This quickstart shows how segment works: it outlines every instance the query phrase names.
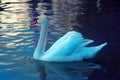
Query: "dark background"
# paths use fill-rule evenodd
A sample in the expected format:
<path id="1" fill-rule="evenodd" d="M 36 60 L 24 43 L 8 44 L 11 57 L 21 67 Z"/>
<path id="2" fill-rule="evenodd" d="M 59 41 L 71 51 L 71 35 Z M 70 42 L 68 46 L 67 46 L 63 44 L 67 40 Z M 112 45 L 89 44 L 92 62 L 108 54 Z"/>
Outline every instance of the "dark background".
<path id="1" fill-rule="evenodd" d="M 100 42 L 108 42 L 108 44 L 105 48 L 100 51 L 100 55 L 99 53 L 95 58 L 96 62 L 97 62 L 101 64 L 107 69 L 109 74 L 107 75 L 111 75 L 108 77 L 112 79 L 110 80 L 119 80 L 120 78 L 119 79 L 120 73 L 120 1 L 118 0 L 101 0 L 101 8 L 102 8 L 100 13 L 96 13 L 96 8 L 94 7 L 90 7 L 92 6 L 96 6 L 94 5 L 95 1 L 96 0 L 91 0 L 94 2 L 89 2 L 88 0 L 88 4 L 87 8 L 88 10 L 85 15 L 85 19 L 83 20 L 80 19 L 81 17 L 80 15 L 79 17 L 79 22 L 83 23 L 85 27 L 81 28 L 76 26 L 74 29 L 79 31 L 83 33 L 84 35 L 84 36 L 88 37 L 92 39 L 93 38 L 95 38 L 97 42 L 96 43 L 96 44 Z"/>

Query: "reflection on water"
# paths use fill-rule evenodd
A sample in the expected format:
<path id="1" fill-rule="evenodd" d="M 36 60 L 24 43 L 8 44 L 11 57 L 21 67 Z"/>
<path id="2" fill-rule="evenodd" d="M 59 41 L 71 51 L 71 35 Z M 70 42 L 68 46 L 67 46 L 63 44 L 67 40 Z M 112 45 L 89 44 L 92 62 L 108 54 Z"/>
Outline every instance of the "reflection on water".
<path id="1" fill-rule="evenodd" d="M 71 62 L 69 63 L 65 62 L 61 63 L 53 62 L 55 63 L 47 62 L 36 61 L 34 62 L 38 70 L 40 75 L 40 79 L 43 80 L 89 80 L 88 76 L 92 75 L 93 70 L 98 69 L 102 68 L 100 67 L 102 66 L 93 63 L 87 62 Z"/>
<path id="2" fill-rule="evenodd" d="M 117 43 L 119 40 L 117 35 L 112 36 L 110 34 L 118 32 L 112 32 L 106 33 L 106 30 L 100 28 L 108 25 L 108 23 L 112 25 L 109 25 L 110 26 L 115 27 L 111 30 L 115 30 L 117 26 L 119 22 L 114 22 L 111 20 L 116 20 L 118 14 L 113 12 L 109 15 L 107 15 L 107 12 L 103 12 L 101 11 L 113 10 L 115 10 L 111 8 L 109 9 L 103 7 L 103 2 L 105 1 L 99 0 L 47 0 L 0 0 L 0 80 L 114 80 L 114 78 L 118 80 L 115 74 L 115 78 L 112 73 L 113 70 L 111 70 L 111 74 L 112 78 L 109 78 L 107 70 L 99 65 L 91 62 L 84 62 L 62 63 L 52 63 L 37 61 L 33 61 L 32 57 L 35 47 L 36 47 L 39 36 L 40 29 L 39 25 L 31 25 L 29 24 L 33 18 L 40 16 L 43 13 L 48 17 L 49 21 L 49 30 L 48 41 L 46 49 L 47 49 L 60 37 L 65 33 L 70 30 L 74 30 L 86 32 L 83 34 L 87 34 L 87 36 L 92 34 L 93 35 L 89 37 L 94 39 L 94 38 L 98 36 L 94 36 L 99 32 L 99 36 L 105 36 L 100 39 L 106 39 L 106 37 L 104 33 L 108 34 L 107 36 L 111 36 L 108 39 L 109 43 Z M 119 66 L 120 65 L 116 64 L 118 67 L 115 66 L 115 70 L 119 72 Z M 108 22 L 104 22 L 104 18 L 109 18 L 109 20 L 106 19 Z M 110 27 L 105 27 L 105 29 L 109 28 Z M 101 31 L 97 31 L 98 28 Z M 105 58 L 109 59 L 109 56 Z M 110 19 L 110 18 L 112 15 L 112 19 Z M 104 24 L 101 23 L 102 20 Z M 117 37 L 117 41 L 114 41 L 116 39 Z M 104 63 L 102 64 L 108 64 L 106 63 L 108 62 Z M 113 65 L 112 68 L 114 68 Z M 92 32 L 93 29 L 93 34 Z"/>

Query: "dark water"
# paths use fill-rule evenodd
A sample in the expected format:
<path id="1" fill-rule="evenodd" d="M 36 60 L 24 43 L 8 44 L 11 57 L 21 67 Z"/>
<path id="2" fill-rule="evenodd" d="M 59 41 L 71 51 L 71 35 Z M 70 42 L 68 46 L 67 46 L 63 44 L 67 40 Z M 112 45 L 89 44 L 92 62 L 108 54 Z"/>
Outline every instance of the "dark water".
<path id="1" fill-rule="evenodd" d="M 120 54 L 120 42 L 119 44 L 120 38 L 120 26 L 119 28 L 120 22 L 120 1 L 116 0 L 51 0 L 1 0 L 0 3 L 0 80 L 120 80 L 120 58 L 119 60 Z M 48 41 L 46 49 L 48 49 L 53 43 L 55 41 L 61 36 L 65 34 L 66 32 L 70 30 L 74 30 L 80 32 L 84 35 L 85 38 L 94 39 L 96 42 L 92 45 L 96 45 L 104 42 L 108 42 L 108 45 L 103 49 L 102 49 L 96 57 L 92 59 L 79 62 L 63 63 L 51 63 L 38 61 L 34 61 L 32 58 L 39 36 L 39 25 L 31 25 L 29 24 L 32 19 L 41 15 L 43 13 L 48 17 L 49 21 L 49 30 Z"/>

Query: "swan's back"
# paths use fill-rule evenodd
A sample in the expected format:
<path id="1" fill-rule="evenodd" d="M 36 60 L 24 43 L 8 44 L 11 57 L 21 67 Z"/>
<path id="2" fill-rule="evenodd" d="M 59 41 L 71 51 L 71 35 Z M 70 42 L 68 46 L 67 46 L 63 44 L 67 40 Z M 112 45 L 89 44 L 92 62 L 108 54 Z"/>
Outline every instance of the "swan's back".
<path id="1" fill-rule="evenodd" d="M 69 56 L 76 50 L 76 46 L 77 47 L 84 41 L 84 37 L 83 39 L 82 34 L 74 31 L 69 31 L 69 32 L 56 41 L 50 48 L 50 49 L 47 50 L 41 58 L 41 60 L 45 60 L 52 61 L 52 60 L 61 61 L 66 59 L 67 61 L 68 56 Z"/>

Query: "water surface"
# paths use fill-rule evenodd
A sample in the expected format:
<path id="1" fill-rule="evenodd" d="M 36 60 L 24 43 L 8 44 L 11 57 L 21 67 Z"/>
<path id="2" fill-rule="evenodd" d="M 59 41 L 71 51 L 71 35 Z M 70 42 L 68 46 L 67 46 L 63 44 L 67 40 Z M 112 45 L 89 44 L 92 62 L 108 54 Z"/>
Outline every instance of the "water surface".
<path id="1" fill-rule="evenodd" d="M 113 0 L 105 0 L 107 1 L 99 0 L 91 0 L 93 1 L 85 0 L 3 0 L 1 1 L 0 2 L 0 80 L 55 80 L 119 80 L 120 68 L 120 58 L 119 60 L 120 54 L 119 56 L 120 50 L 119 52 L 120 45 L 119 41 L 120 41 L 119 29 L 120 21 L 120 5 L 119 7 L 120 2 L 116 0 L 112 1 Z M 60 37 L 70 30 L 74 30 L 80 32 L 84 35 L 85 38 L 93 39 L 97 42 L 91 45 L 96 45 L 104 42 L 108 42 L 108 46 L 107 46 L 102 50 L 99 53 L 94 59 L 77 62 L 63 63 L 53 63 L 38 61 L 33 60 L 32 56 L 36 47 L 39 36 L 40 29 L 39 25 L 31 25 L 30 22 L 36 17 L 40 16 L 43 13 L 48 17 L 49 21 L 49 31 L 48 40 L 46 48 L 47 49 Z"/>

